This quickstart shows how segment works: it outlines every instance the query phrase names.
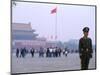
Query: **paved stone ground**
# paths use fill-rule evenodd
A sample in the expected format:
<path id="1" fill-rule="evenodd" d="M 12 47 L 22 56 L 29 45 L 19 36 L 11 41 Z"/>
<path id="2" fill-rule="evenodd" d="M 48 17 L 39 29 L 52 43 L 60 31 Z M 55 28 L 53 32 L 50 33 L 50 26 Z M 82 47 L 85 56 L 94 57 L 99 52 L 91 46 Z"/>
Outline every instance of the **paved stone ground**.
<path id="1" fill-rule="evenodd" d="M 80 62 L 79 55 L 76 53 L 72 53 L 74 54 L 68 54 L 68 56 L 66 57 L 62 55 L 61 57 L 55 58 L 49 58 L 43 57 L 45 58 L 39 58 L 37 53 L 36 55 L 35 53 L 35 57 L 33 59 L 29 53 L 25 58 L 16 58 L 15 54 L 12 54 L 12 73 L 21 73 L 34 72 L 38 72 L 53 71 L 68 70 L 77 70 L 78 69 L 79 71 L 80 67 Z M 89 69 L 94 69 L 95 67 L 95 54 L 93 54 L 93 58 L 90 60 Z"/>

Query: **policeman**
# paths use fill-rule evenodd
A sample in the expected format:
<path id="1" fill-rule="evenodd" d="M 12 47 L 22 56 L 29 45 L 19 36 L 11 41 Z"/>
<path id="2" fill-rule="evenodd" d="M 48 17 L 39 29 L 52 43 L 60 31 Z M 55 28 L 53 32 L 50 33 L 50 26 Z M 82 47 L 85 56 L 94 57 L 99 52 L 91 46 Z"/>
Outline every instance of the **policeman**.
<path id="1" fill-rule="evenodd" d="M 81 70 L 87 70 L 88 68 L 90 58 L 92 58 L 92 52 L 93 54 L 92 47 L 92 42 L 91 38 L 88 37 L 89 29 L 90 28 L 87 27 L 83 28 L 83 32 L 84 36 L 79 40 L 79 53 L 81 61 Z"/>

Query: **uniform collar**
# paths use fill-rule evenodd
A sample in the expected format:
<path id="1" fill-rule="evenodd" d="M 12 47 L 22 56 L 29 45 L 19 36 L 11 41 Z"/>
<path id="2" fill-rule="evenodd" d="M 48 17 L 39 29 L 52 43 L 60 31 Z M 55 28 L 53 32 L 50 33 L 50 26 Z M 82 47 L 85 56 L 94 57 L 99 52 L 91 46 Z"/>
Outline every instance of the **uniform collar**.
<path id="1" fill-rule="evenodd" d="M 87 39 L 89 37 L 85 37 L 83 36 L 84 39 Z"/>

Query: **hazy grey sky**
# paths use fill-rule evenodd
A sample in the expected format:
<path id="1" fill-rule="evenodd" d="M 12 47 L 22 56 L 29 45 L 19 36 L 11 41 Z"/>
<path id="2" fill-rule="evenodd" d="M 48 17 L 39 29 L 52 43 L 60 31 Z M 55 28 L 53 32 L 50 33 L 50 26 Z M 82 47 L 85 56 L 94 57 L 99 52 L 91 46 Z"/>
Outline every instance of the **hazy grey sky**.
<path id="1" fill-rule="evenodd" d="M 32 3 L 21 2 L 17 2 L 17 5 L 13 7 L 12 14 L 13 14 L 12 16 L 13 20 L 12 22 L 24 23 L 28 23 L 31 22 L 32 28 L 36 30 L 36 33 L 38 33 L 40 37 L 46 37 L 48 41 L 49 40 L 56 40 L 54 39 L 55 33 L 55 28 L 56 20 L 55 22 L 56 17 L 56 13 L 52 14 L 51 15 L 51 10 L 55 8 L 56 6 L 57 8 L 57 40 L 63 41 L 67 41 L 71 39 L 78 39 L 83 36 L 83 34 L 82 29 L 86 26 L 90 28 L 89 37 L 91 37 L 91 38 L 94 44 L 95 40 L 95 7 L 85 6 L 68 5 L 51 4 Z M 53 39 L 51 39 L 51 36 L 53 36 Z"/>

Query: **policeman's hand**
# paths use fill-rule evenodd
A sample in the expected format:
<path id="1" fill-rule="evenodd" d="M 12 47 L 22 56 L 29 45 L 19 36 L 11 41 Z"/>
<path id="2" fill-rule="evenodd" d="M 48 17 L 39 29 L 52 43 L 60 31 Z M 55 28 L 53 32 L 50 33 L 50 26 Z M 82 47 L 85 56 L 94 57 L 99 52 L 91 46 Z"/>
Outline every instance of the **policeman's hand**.
<path id="1" fill-rule="evenodd" d="M 82 58 L 82 54 L 80 54 L 80 58 Z"/>
<path id="2" fill-rule="evenodd" d="M 90 58 L 92 58 L 92 54 L 90 54 Z"/>

